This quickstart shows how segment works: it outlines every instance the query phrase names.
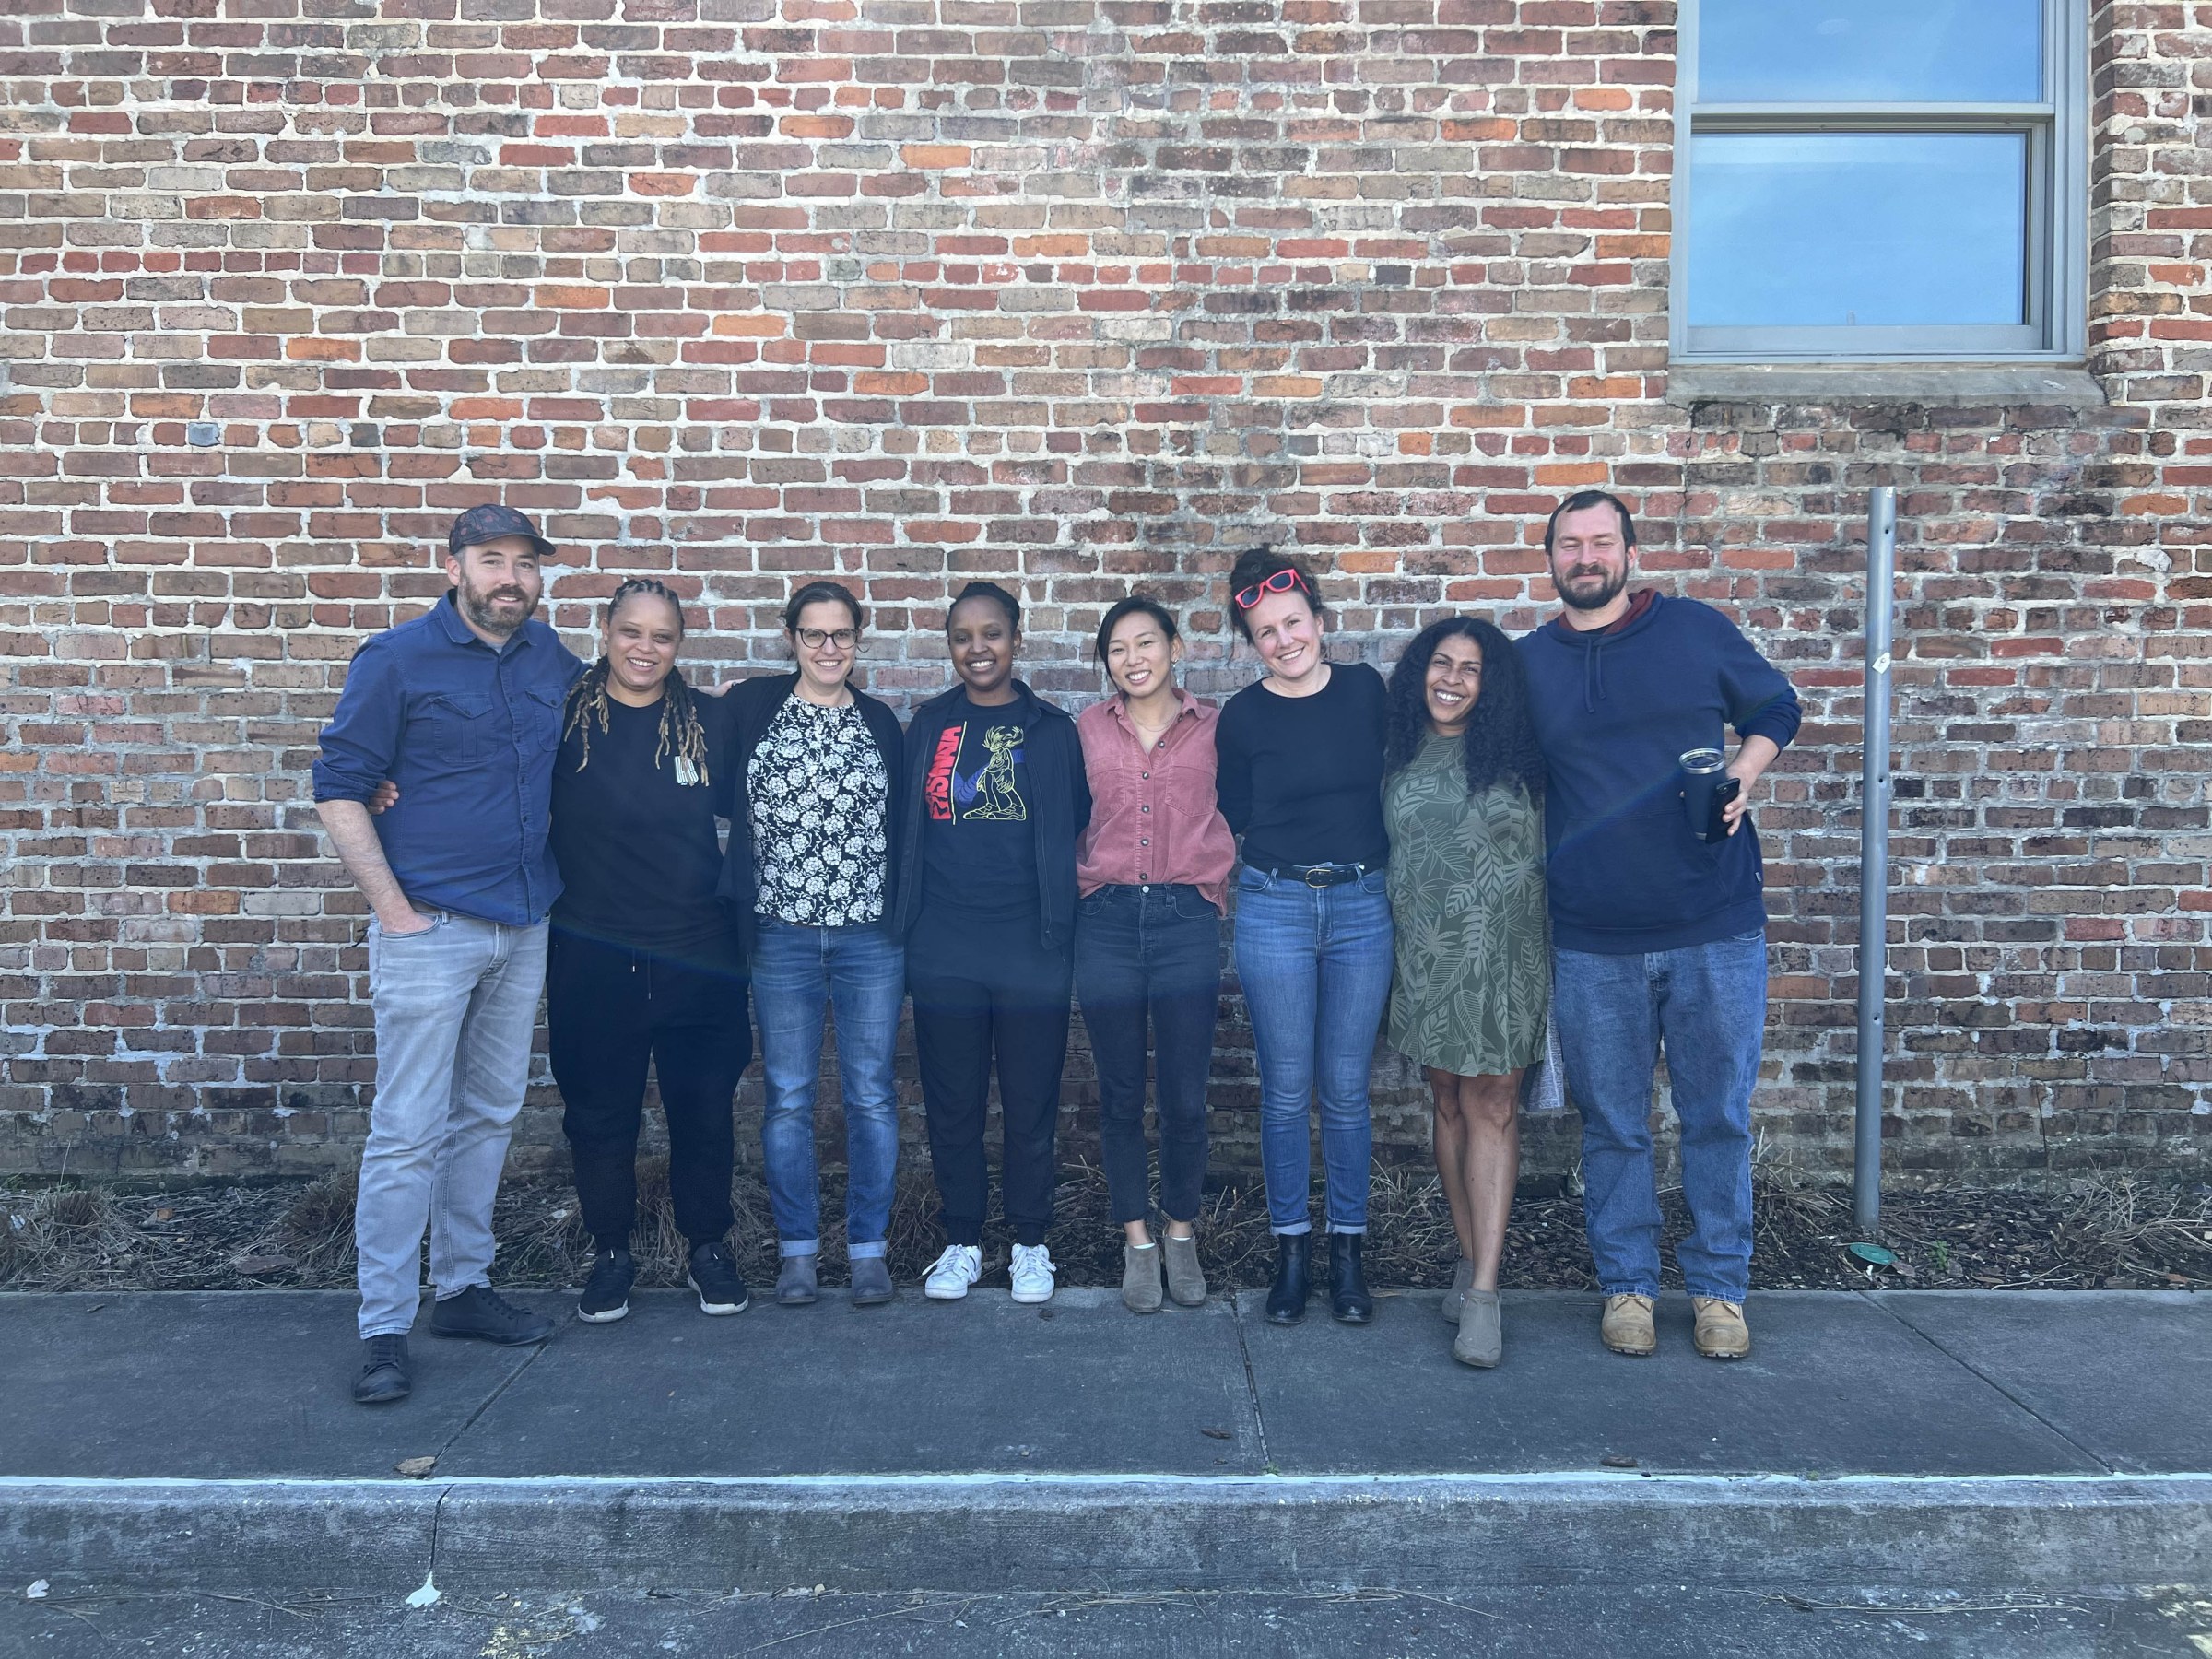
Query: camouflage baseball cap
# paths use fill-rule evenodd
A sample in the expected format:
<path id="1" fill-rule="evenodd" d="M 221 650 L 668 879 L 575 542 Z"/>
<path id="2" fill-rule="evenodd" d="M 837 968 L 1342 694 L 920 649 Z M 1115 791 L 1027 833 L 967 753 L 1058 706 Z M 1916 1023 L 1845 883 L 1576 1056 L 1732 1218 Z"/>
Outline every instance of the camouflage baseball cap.
<path id="1" fill-rule="evenodd" d="M 454 520 L 448 534 L 448 554 L 457 557 L 465 547 L 485 544 L 502 537 L 520 536 L 531 542 L 543 560 L 555 557 L 555 546 L 538 534 L 529 518 L 516 510 L 498 503 L 485 503 L 466 510 Z"/>

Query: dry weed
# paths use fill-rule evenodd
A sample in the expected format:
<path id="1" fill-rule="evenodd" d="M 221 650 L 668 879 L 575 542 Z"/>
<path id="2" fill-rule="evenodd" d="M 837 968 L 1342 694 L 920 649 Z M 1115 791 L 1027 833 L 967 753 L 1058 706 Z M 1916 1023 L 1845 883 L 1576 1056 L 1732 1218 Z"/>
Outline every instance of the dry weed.
<path id="1" fill-rule="evenodd" d="M 2212 1287 L 2212 1189 L 2127 1173 L 2095 1176 L 2044 1193 L 1941 1186 L 1886 1194 L 1882 1239 L 1900 1259 L 1878 1277 L 1847 1252 L 1855 1235 L 1849 1189 L 1818 1181 L 1762 1149 L 1754 1165 L 1754 1285 L 1761 1288 L 1891 1286 L 1980 1288 Z M 0 1191 L 0 1287 L 43 1290 L 291 1288 L 351 1288 L 355 1175 L 344 1171 L 304 1184 L 121 1194 L 94 1186 Z M 1371 1281 L 1384 1287 L 1436 1287 L 1447 1282 L 1458 1250 L 1436 1175 L 1422 1164 L 1383 1164 L 1373 1172 L 1366 1259 Z M 554 1178 L 508 1182 L 495 1213 L 499 1283 L 518 1288 L 576 1285 L 585 1276 L 590 1252 L 571 1187 Z M 1590 1288 L 1593 1283 L 1579 1198 L 1571 1181 L 1568 1194 L 1521 1198 L 1511 1216 L 1502 1281 L 1510 1288 Z M 1205 1194 L 1199 1218 L 1202 1264 L 1217 1289 L 1264 1287 L 1276 1255 L 1263 1188 L 1248 1174 Z M 1119 1284 L 1121 1239 L 1100 1170 L 1080 1160 L 1066 1166 L 1048 1241 L 1065 1286 Z M 687 1247 L 672 1214 L 664 1157 L 640 1160 L 639 1227 L 633 1243 L 643 1286 L 681 1285 Z M 914 1284 L 944 1242 L 927 1165 L 918 1159 L 900 1176 L 888 1230 L 892 1273 Z M 777 1245 L 765 1189 L 756 1174 L 742 1171 L 732 1184 L 733 1249 L 749 1283 L 772 1282 Z M 844 1282 L 844 1171 L 830 1166 L 821 1178 L 822 1280 Z M 1012 1241 L 1001 1224 L 985 1228 L 986 1272 L 1003 1272 Z M 1660 1194 L 1665 1236 L 1678 1239 L 1689 1223 L 1678 1189 Z M 1311 1209 L 1318 1223 L 1324 1208 L 1318 1183 Z"/>

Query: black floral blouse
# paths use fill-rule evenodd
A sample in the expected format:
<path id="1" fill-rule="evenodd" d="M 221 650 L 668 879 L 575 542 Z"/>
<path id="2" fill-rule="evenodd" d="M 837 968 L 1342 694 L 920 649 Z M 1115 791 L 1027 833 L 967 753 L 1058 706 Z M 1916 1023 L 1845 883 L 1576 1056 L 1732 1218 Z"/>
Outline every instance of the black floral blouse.
<path id="1" fill-rule="evenodd" d="M 794 695 L 787 699 L 751 755 L 747 781 L 758 884 L 757 914 L 803 926 L 843 926 L 877 922 L 883 915 L 888 852 L 888 778 L 881 754 L 858 707 L 825 708 Z"/>

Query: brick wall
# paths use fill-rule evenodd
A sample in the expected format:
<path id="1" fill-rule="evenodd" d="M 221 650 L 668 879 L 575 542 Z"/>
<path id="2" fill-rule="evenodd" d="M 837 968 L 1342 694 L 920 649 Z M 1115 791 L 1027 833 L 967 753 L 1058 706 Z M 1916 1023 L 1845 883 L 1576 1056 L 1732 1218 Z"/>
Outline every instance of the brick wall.
<path id="1" fill-rule="evenodd" d="M 2192 1164 L 2210 1143 L 2207 915 L 2212 329 L 2212 5 L 2095 4 L 2091 358 L 2106 406 L 1668 403 L 1665 351 L 1674 7 L 1653 0 L 14 0 L 0 29 L 0 1167 L 90 1171 L 309 1170 L 343 1160 L 362 1132 L 370 1059 L 358 901 L 323 852 L 308 796 L 307 762 L 355 644 L 434 597 L 442 526 L 462 505 L 499 497 L 537 513 L 572 558 L 551 585 L 551 618 L 587 650 L 592 600 L 629 571 L 672 572 L 708 619 L 688 648 L 695 670 L 737 675 L 776 655 L 771 613 L 797 577 L 839 573 L 876 607 L 868 683 L 902 704 L 947 680 L 936 629 L 948 587 L 991 574 L 1026 593 L 1030 678 L 1070 701 L 1096 687 L 1077 652 L 1105 602 L 1141 582 L 1186 607 L 1203 689 L 1230 690 L 1253 671 L 1222 642 L 1220 579 L 1230 550 L 1265 536 L 1296 542 L 1325 567 L 1347 649 L 1386 664 L 1415 625 L 1456 607 L 1529 626 L 1547 594 L 1533 538 L 1559 492 L 1606 483 L 1640 505 L 1653 579 L 1724 606 L 1795 677 L 1809 715 L 1759 814 L 1771 847 L 1774 997 L 1760 1115 L 1771 1144 L 1832 1169 L 1851 1134 L 1863 490 L 1894 482 L 1902 503 L 1891 1135 L 1896 1168 L 2022 1173 L 2102 1162 Z M 1423 1144 L 1418 1085 L 1389 1057 L 1377 1069 L 1384 1142 Z M 1252 1141 L 1248 1037 L 1231 1019 L 1221 1094 L 1231 1157 Z M 518 1145 L 552 1139 L 540 1108 Z"/>

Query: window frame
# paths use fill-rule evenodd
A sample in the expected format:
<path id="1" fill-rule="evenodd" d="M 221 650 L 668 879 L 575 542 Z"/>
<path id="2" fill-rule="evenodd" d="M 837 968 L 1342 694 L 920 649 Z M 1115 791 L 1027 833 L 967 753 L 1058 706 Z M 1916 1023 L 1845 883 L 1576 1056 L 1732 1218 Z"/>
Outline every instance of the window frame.
<path id="1" fill-rule="evenodd" d="M 1700 0 L 1680 0 L 1671 210 L 1673 242 L 1668 291 L 1670 360 L 1680 364 L 2080 361 L 2086 349 L 2088 192 L 2088 0 L 2041 0 L 2045 101 L 2032 103 L 1877 102 L 1698 104 L 1697 98 Z M 1733 131 L 1779 133 L 2024 133 L 2028 137 L 2026 323 L 1996 325 L 1689 325 L 1688 297 L 1691 149 L 1696 134 Z"/>

